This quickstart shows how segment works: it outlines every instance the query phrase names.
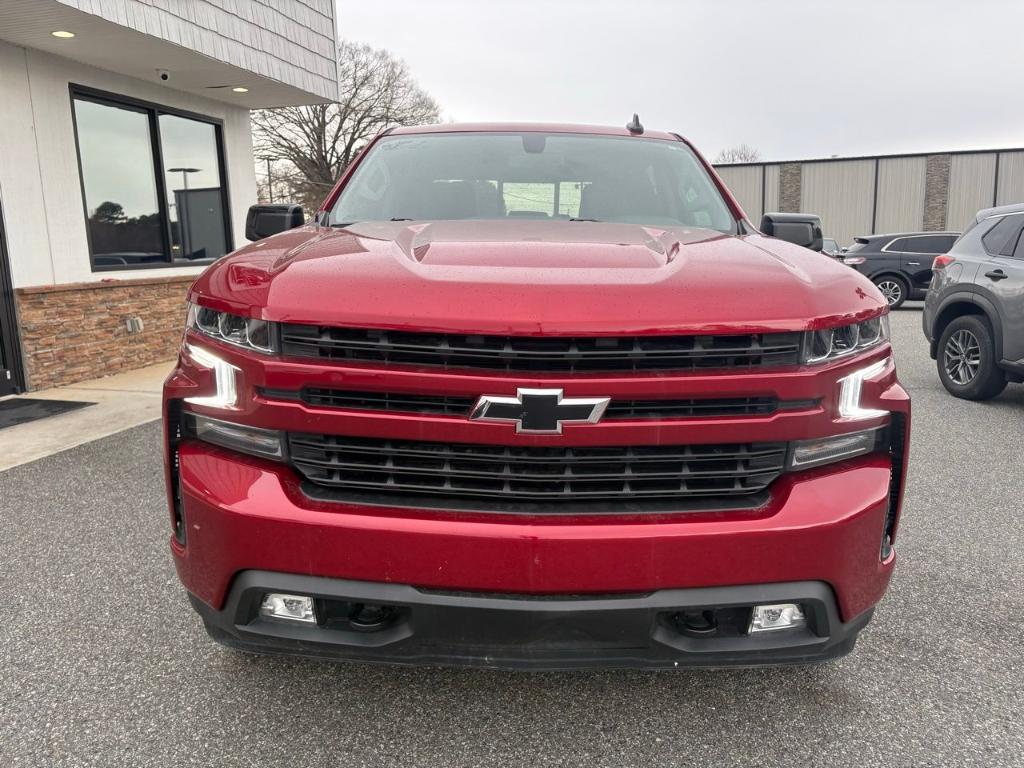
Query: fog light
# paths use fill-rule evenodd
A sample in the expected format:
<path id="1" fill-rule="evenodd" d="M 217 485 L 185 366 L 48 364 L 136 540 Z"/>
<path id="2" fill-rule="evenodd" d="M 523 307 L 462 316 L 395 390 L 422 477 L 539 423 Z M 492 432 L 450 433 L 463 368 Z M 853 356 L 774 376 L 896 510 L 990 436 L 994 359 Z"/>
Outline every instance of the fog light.
<path id="1" fill-rule="evenodd" d="M 260 608 L 260 615 L 264 617 L 307 623 L 316 623 L 316 618 L 313 599 L 308 596 L 274 593 L 265 593 Z"/>
<path id="2" fill-rule="evenodd" d="M 749 629 L 749 633 L 795 628 L 805 626 L 805 617 L 799 605 L 790 603 L 783 604 L 760 605 L 753 608 Z"/>
<path id="3" fill-rule="evenodd" d="M 263 457 L 280 460 L 284 454 L 281 432 L 211 418 L 203 415 L 186 412 L 183 424 L 186 435 L 229 449 Z"/>
<path id="4" fill-rule="evenodd" d="M 830 437 L 794 442 L 789 466 L 793 469 L 804 469 L 867 454 L 879 449 L 879 441 L 884 433 L 881 429 L 845 434 Z"/>

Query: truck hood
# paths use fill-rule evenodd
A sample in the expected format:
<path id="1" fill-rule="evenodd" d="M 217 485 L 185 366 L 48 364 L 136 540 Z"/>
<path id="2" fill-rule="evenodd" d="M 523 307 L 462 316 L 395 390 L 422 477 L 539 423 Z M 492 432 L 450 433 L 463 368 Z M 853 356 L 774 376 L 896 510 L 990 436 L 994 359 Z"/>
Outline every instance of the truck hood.
<path id="1" fill-rule="evenodd" d="M 732 236 L 705 229 L 655 227 L 613 223 L 552 221 L 369 222 L 344 228 L 301 227 L 247 246 L 211 266 L 193 285 L 190 299 L 218 309 L 275 321 L 333 325 L 497 334 L 611 334 L 745 332 L 806 329 L 855 319 L 881 310 L 886 304 L 872 283 L 857 272 L 819 253 L 756 234 Z"/>

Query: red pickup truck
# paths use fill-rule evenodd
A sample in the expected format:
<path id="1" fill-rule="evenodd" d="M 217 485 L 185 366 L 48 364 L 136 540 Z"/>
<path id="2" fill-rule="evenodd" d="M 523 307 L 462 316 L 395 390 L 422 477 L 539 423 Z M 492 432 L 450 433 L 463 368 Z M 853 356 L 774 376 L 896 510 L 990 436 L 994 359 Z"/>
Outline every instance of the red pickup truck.
<path id="1" fill-rule="evenodd" d="M 866 277 L 809 249 L 770 236 L 800 229 L 800 216 L 769 217 L 758 231 L 704 159 L 679 135 L 644 130 L 636 121 L 625 129 L 555 125 L 456 125 L 393 129 L 376 138 L 346 172 L 309 225 L 289 206 L 252 208 L 247 235 L 257 241 L 212 265 L 193 285 L 180 358 L 164 390 L 166 469 L 173 557 L 181 580 L 212 638 L 238 649 L 356 660 L 517 668 L 728 666 L 813 662 L 849 653 L 889 583 L 905 474 L 910 400 L 896 379 L 885 300 Z"/>

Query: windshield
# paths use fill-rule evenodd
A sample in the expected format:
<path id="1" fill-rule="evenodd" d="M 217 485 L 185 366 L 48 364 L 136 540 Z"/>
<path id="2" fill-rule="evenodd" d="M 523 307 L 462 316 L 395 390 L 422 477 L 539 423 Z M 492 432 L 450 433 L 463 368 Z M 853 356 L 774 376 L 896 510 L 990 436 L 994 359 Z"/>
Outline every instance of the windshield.
<path id="1" fill-rule="evenodd" d="M 371 149 L 343 190 L 332 211 L 330 223 L 337 226 L 363 221 L 484 219 L 524 219 L 621 222 L 658 226 L 692 226 L 734 233 L 737 225 L 718 189 L 692 151 L 682 142 L 625 137 L 531 133 L 452 133 L 385 137 Z"/>

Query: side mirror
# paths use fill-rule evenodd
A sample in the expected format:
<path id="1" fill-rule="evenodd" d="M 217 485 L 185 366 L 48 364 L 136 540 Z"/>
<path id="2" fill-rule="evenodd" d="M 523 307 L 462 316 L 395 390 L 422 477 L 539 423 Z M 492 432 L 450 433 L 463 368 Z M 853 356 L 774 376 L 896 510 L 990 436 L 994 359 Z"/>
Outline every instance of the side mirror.
<path id="1" fill-rule="evenodd" d="M 767 213 L 763 216 L 760 228 L 763 234 L 783 240 L 817 251 L 821 251 L 823 246 L 823 233 L 820 217 L 812 214 L 796 213 Z"/>
<path id="2" fill-rule="evenodd" d="M 254 205 L 249 208 L 246 223 L 246 238 L 252 242 L 305 224 L 305 218 L 303 208 L 298 205 L 274 205 Z"/>

